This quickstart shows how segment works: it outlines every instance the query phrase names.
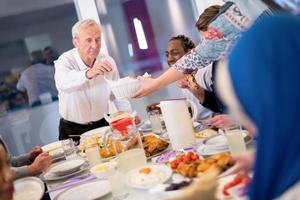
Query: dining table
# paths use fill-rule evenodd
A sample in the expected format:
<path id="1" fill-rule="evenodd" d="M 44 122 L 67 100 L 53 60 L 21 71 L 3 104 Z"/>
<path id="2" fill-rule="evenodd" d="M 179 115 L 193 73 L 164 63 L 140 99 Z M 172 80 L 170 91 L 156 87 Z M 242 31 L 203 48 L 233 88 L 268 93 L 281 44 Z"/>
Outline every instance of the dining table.
<path id="1" fill-rule="evenodd" d="M 66 192 L 68 190 L 82 184 L 94 181 L 99 179 L 94 176 L 90 171 L 89 165 L 86 169 L 79 173 L 75 175 L 65 179 L 61 179 L 52 181 L 46 181 L 47 191 L 44 191 L 50 194 L 49 195 L 52 200 L 59 200 L 59 196 Z M 129 187 L 128 188 L 128 196 L 124 199 L 129 200 L 134 200 L 138 199 L 149 200 L 156 200 L 165 199 L 166 196 L 162 195 L 162 193 L 160 192 L 155 192 L 155 190 L 151 189 L 136 189 Z M 112 193 L 108 193 L 108 194 L 102 197 L 100 199 L 107 200 L 113 199 Z M 156 164 L 158 163 L 154 163 L 155 158 L 151 158 L 153 159 L 149 159 L 147 164 Z M 79 157 L 83 159 L 88 163 L 86 157 L 82 157 L 82 154 L 78 154 L 78 158 Z M 203 140 L 203 139 L 199 140 L 201 141 L 197 140 L 197 144 L 200 144 L 202 144 Z M 171 183 L 173 180 L 173 173 L 172 178 L 166 183 Z M 100 180 L 107 181 L 108 183 L 108 180 L 104 178 Z M 195 148 L 193 149 L 196 151 L 198 147 L 199 149 L 199 145 Z M 146 135 L 147 135 L 147 132 L 142 133 Z M 228 197 L 227 197 L 226 199 L 232 199 Z M 52 164 L 55 165 L 55 162 Z M 169 146 L 169 150 L 171 150 L 170 148 Z"/>

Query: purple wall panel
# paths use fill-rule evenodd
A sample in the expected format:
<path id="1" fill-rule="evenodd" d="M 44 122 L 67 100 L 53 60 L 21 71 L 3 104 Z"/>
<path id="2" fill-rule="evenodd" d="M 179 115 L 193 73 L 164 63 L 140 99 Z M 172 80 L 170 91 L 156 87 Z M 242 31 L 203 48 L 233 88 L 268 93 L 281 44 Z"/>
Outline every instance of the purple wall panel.
<path id="1" fill-rule="evenodd" d="M 146 0 L 130 0 L 122 2 L 122 6 L 127 24 L 130 39 L 132 44 L 134 56 L 134 60 L 140 62 L 145 61 L 139 68 L 138 74 L 142 74 L 145 72 L 152 72 L 162 70 L 162 66 L 159 58 L 159 54 L 155 42 L 155 37 L 152 28 L 150 19 L 145 1 Z M 138 18 L 142 23 L 142 24 L 147 42 L 148 46 L 148 49 L 140 49 L 133 22 L 133 18 Z"/>

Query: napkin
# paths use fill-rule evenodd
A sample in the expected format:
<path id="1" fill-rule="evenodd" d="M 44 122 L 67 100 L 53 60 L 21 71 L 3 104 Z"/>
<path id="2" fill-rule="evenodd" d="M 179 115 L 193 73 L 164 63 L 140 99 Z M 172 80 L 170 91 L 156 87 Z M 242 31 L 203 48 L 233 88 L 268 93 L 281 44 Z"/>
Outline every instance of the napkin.
<path id="1" fill-rule="evenodd" d="M 63 189 L 80 184 L 91 181 L 91 180 L 98 179 L 92 174 L 88 174 L 87 176 L 83 176 L 75 177 L 71 178 L 67 181 L 58 186 L 48 190 L 48 191 L 45 192 L 47 193 Z"/>

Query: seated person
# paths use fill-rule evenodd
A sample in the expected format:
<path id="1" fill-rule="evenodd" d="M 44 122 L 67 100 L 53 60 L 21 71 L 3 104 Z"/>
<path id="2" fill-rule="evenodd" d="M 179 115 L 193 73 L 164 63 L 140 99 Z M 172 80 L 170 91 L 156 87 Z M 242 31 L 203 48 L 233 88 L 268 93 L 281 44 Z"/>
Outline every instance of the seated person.
<path id="1" fill-rule="evenodd" d="M 0 199 L 3 200 L 12 200 L 13 198 L 13 194 L 14 190 L 13 185 L 13 173 L 9 166 L 7 162 L 7 156 L 3 146 L 0 145 Z"/>
<path id="2" fill-rule="evenodd" d="M 194 76 L 196 76 L 202 79 L 205 77 L 205 74 L 209 74 L 209 69 L 211 69 L 207 67 L 198 71 L 195 75 L 191 75 L 190 77 L 186 77 L 182 79 L 177 81 L 176 83 L 179 88 L 181 88 L 182 93 L 185 98 L 189 99 L 195 103 L 198 107 L 198 119 L 204 119 L 211 116 L 212 112 L 200 104 L 201 103 L 200 98 L 202 101 L 205 97 L 204 98 L 205 93 L 203 88 L 199 86 L 197 82 L 196 81 Z M 191 39 L 183 35 L 179 35 L 175 37 L 173 37 L 168 41 L 167 47 L 165 53 L 167 60 L 167 62 L 170 67 L 178 60 L 192 49 L 196 46 L 195 45 Z M 193 79 L 190 81 L 186 80 L 188 79 Z M 207 82 L 209 82 L 210 78 L 209 77 Z M 206 83 L 205 79 L 203 82 Z M 193 85 L 196 84 L 196 86 Z"/>
<path id="3" fill-rule="evenodd" d="M 16 179 L 21 178 L 27 176 L 31 176 L 36 175 L 44 171 L 49 167 L 51 163 L 51 159 L 48 152 L 42 152 L 41 148 L 39 146 L 35 146 L 29 153 L 15 157 L 10 155 L 6 144 L 2 138 L 0 136 L 0 146 L 2 146 L 5 150 L 8 155 L 7 158 L 9 165 L 11 165 L 12 169 L 14 173 L 14 178 Z"/>

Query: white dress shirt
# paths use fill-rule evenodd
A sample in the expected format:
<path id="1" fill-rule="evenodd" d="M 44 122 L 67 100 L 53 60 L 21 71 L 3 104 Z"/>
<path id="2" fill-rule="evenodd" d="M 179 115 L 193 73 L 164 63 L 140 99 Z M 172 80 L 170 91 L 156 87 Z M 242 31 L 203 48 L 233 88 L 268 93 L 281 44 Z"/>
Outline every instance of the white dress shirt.
<path id="1" fill-rule="evenodd" d="M 197 73 L 194 76 L 196 80 L 196 81 L 199 85 L 200 86 L 204 89 L 211 92 L 212 90 L 213 92 L 212 84 L 213 86 L 212 79 L 212 64 L 211 64 L 207 66 L 208 67 L 198 69 Z"/>
<path id="2" fill-rule="evenodd" d="M 89 68 L 83 62 L 76 48 L 74 48 L 64 53 L 54 62 L 55 66 L 55 81 L 59 96 L 59 112 L 62 118 L 69 121 L 81 124 L 84 124 L 102 119 L 105 112 L 111 113 L 113 111 L 109 110 L 114 108 L 110 99 L 110 90 L 105 80 L 102 75 L 97 76 L 91 79 L 88 79 L 85 74 Z M 98 61 L 105 60 L 109 61 L 112 65 L 112 71 L 105 75 L 106 79 L 115 80 L 119 79 L 119 73 L 117 69 L 115 61 L 111 57 L 101 54 L 97 58 Z"/>

